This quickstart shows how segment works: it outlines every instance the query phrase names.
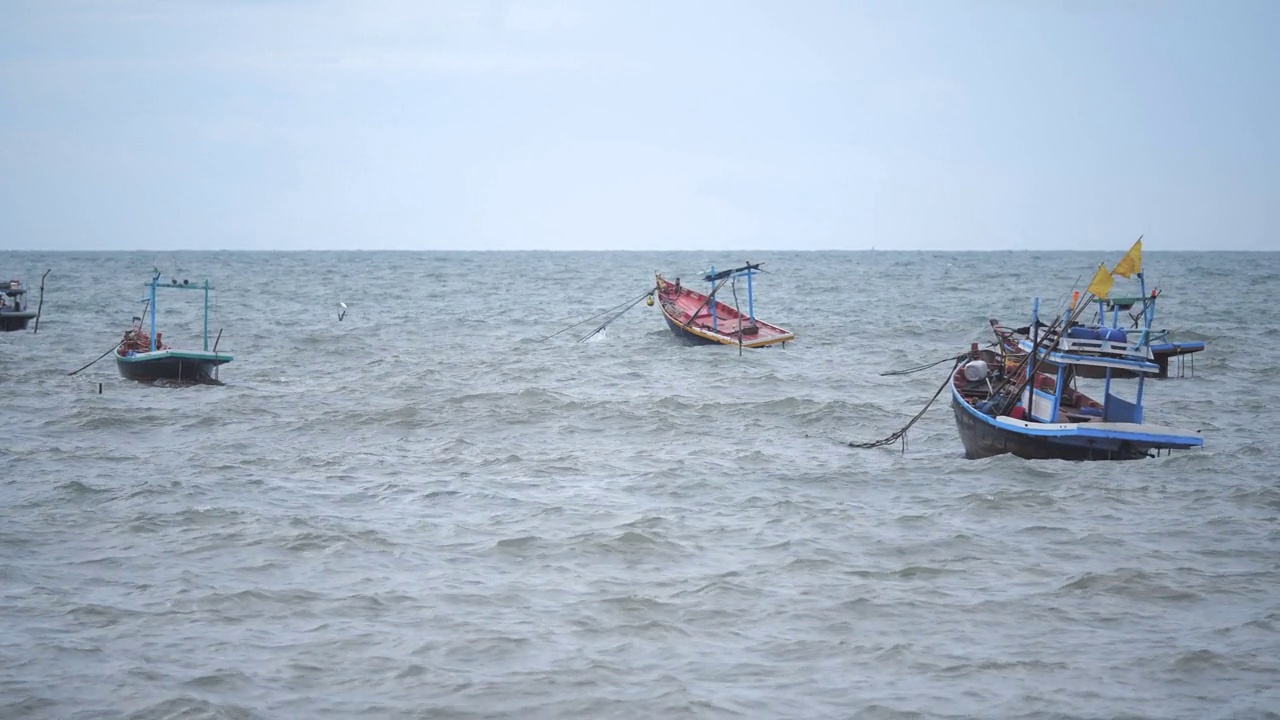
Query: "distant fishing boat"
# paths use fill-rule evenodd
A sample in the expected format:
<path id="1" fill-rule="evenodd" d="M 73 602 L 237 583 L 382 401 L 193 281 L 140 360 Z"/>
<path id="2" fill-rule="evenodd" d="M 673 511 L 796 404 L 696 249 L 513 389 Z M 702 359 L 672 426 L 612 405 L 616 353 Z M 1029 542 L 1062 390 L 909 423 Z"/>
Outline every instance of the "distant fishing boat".
<path id="1" fill-rule="evenodd" d="M 14 279 L 4 283 L 0 283 L 0 331 L 7 332 L 25 330 L 29 322 L 37 316 L 37 311 L 30 309 L 29 305 L 25 300 L 27 289 L 20 280 Z"/>
<path id="2" fill-rule="evenodd" d="M 685 343 L 692 344 L 724 344 L 752 348 L 785 343 L 794 339 L 794 334 L 782 328 L 759 320 L 754 313 L 753 276 L 759 272 L 760 264 L 745 263 L 742 267 L 716 272 L 713 267 L 701 280 L 710 284 L 710 293 L 703 294 L 682 285 L 678 277 L 673 283 L 657 273 L 656 292 L 660 309 L 670 330 Z M 745 278 L 745 314 L 737 303 L 737 282 L 738 278 Z M 735 306 L 731 306 L 716 297 L 718 293 L 722 299 L 726 294 L 723 290 L 725 284 L 729 284 Z"/>
<path id="3" fill-rule="evenodd" d="M 952 403 L 959 434 L 968 458 L 981 458 L 1007 453 L 1030 459 L 1131 459 L 1147 457 L 1154 451 L 1201 447 L 1204 439 L 1196 432 L 1146 423 L 1143 410 L 1145 379 L 1160 372 L 1160 366 L 1152 361 L 1150 311 L 1140 313 L 1141 326 L 1127 332 L 1114 323 L 1111 327 L 1078 325 L 1074 322 L 1092 299 L 1105 299 L 1111 285 L 1111 274 L 1101 265 L 1082 301 L 1076 295 L 1068 311 L 1047 325 L 1039 321 L 1039 299 L 1033 302 L 1032 320 L 1027 327 L 1001 337 L 1001 353 L 971 347 L 968 357 L 954 369 L 951 380 Z M 1113 272 L 1127 276 L 1140 270 L 1140 240 Z M 1077 378 L 1095 376 L 1102 380 L 1100 400 L 1078 390 Z M 1120 380 L 1137 381 L 1126 393 Z"/>
<path id="4" fill-rule="evenodd" d="M 216 351 L 221 330 L 211 351 L 209 345 L 209 292 L 214 289 L 207 280 L 197 285 L 172 279 L 168 285 L 160 282 L 160 274 L 157 270 L 145 285 L 148 289 L 147 309 L 150 313 L 150 332 L 143 329 L 143 319 L 135 317 L 132 328 L 125 331 L 123 340 L 116 349 L 116 363 L 121 376 L 127 379 L 145 382 L 169 380 L 185 383 L 219 384 L 217 368 L 233 360 L 232 354 Z M 157 310 L 156 293 L 161 288 L 204 291 L 203 350 L 182 350 L 173 348 L 163 343 L 161 334 L 156 331 Z"/>

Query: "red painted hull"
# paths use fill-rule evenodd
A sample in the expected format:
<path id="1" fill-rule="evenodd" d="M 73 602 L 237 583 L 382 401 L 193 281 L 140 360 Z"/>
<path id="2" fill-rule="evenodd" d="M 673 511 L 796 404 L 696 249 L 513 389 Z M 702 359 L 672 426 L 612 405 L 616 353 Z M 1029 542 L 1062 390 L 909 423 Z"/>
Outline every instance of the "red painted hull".
<path id="1" fill-rule="evenodd" d="M 657 276 L 657 297 L 659 306 L 669 327 L 681 340 L 693 344 L 710 344 L 741 345 L 745 347 L 759 347 L 785 343 L 794 339 L 794 334 L 780 327 L 756 319 L 753 323 L 748 315 L 720 301 L 725 291 L 718 292 L 715 303 L 709 303 L 706 295 L 677 285 Z"/>

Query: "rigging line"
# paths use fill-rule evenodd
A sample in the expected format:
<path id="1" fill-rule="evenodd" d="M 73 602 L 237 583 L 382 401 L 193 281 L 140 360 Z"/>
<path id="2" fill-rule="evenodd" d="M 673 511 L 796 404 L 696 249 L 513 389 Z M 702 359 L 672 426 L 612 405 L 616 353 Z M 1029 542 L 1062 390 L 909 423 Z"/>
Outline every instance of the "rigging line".
<path id="1" fill-rule="evenodd" d="M 955 370 L 966 355 L 955 358 L 955 364 L 935 393 L 920 411 L 913 417 L 900 429 L 886 437 L 872 442 L 857 443 L 850 441 L 847 445 L 854 448 L 868 449 L 887 445 L 901 439 L 903 440 L 903 452 L 905 452 L 906 444 L 906 433 L 915 423 L 921 419 L 936 400 L 947 387 L 948 383 L 952 382 L 955 374 Z"/>
<path id="2" fill-rule="evenodd" d="M 600 312 L 562 329 L 554 333 L 539 340 L 538 343 L 544 342 L 566 331 L 607 314 L 615 311 L 624 305 L 633 304 L 656 291 L 656 286 L 647 290 L 633 301 L 625 301 L 617 306 Z"/>

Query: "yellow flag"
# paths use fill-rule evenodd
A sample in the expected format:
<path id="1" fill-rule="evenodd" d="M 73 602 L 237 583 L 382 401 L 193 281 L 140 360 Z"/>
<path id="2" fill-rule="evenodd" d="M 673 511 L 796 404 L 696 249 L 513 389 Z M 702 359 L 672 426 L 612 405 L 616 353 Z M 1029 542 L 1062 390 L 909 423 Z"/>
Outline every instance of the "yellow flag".
<path id="1" fill-rule="evenodd" d="M 1106 298 L 1109 291 L 1113 283 L 1111 275 L 1107 270 L 1104 264 L 1100 264 L 1099 268 L 1087 289 L 1088 292 L 1099 298 Z"/>
<path id="2" fill-rule="evenodd" d="M 1115 267 L 1112 272 L 1117 275 L 1129 278 L 1136 273 L 1141 272 L 1141 248 L 1142 242 L 1140 237 L 1124 257 Z"/>

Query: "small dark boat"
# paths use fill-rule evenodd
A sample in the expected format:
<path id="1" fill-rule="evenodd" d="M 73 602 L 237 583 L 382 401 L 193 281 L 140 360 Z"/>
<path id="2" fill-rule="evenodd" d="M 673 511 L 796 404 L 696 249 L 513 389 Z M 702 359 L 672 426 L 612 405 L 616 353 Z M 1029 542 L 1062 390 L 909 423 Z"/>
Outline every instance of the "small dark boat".
<path id="1" fill-rule="evenodd" d="M 743 267 L 717 272 L 712 268 L 701 280 L 710 283 L 710 294 L 703 294 L 683 286 L 678 277 L 673 283 L 658 273 L 656 291 L 660 308 L 669 329 L 686 344 L 724 344 L 752 348 L 785 343 L 794 339 L 794 334 L 780 327 L 759 320 L 754 313 L 753 276 L 759 272 L 759 264 L 746 263 Z M 736 306 L 737 278 L 745 278 L 746 313 Z M 734 306 L 727 305 L 716 296 L 726 283 L 732 283 L 731 290 L 734 294 Z"/>
<path id="2" fill-rule="evenodd" d="M 37 311 L 30 309 L 29 305 L 24 298 L 27 292 L 26 288 L 19 280 L 15 279 L 4 283 L 0 283 L 0 331 L 7 332 L 25 330 L 29 322 L 37 316 Z"/>
<path id="3" fill-rule="evenodd" d="M 211 351 L 209 347 L 208 316 L 209 312 L 209 293 L 212 289 L 207 280 L 201 285 L 192 285 L 185 280 L 180 283 L 175 279 L 168 284 L 160 283 L 160 275 L 157 271 L 146 285 L 150 289 L 147 308 L 150 312 L 150 332 L 144 331 L 142 318 L 134 318 L 134 325 L 125 332 L 123 340 L 116 349 L 116 363 L 121 376 L 127 379 L 145 382 L 163 380 L 196 384 L 220 384 L 217 368 L 233 360 L 231 353 L 217 351 L 217 339 Z M 164 344 L 160 333 L 156 333 L 156 292 L 158 288 L 202 290 L 204 294 L 203 350 L 178 350 Z"/>

